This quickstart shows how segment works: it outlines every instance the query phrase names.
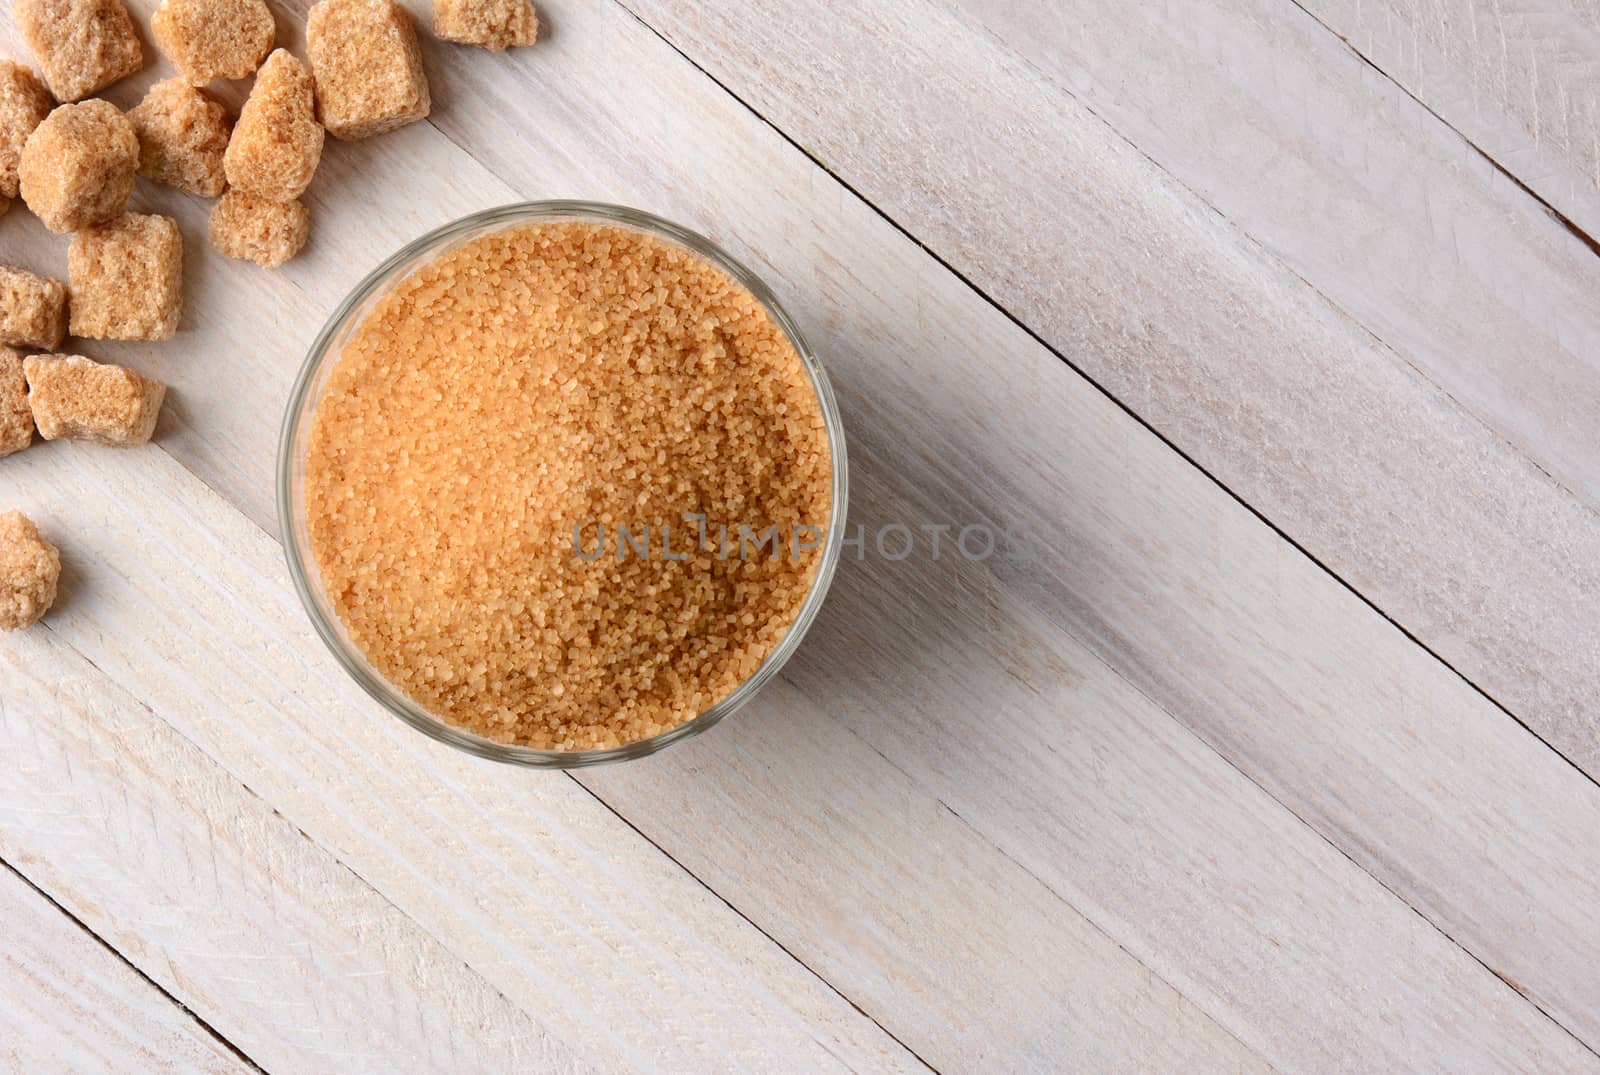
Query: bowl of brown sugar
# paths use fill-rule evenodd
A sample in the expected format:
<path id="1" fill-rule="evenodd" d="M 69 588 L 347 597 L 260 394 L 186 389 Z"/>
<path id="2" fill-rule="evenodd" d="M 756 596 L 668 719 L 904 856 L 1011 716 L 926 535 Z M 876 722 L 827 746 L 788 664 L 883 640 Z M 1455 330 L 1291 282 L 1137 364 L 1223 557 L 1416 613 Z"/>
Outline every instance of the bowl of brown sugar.
<path id="1" fill-rule="evenodd" d="M 290 397 L 279 449 L 277 502 L 290 572 L 315 628 L 341 665 L 375 699 L 424 734 L 485 757 L 534 766 L 569 768 L 642 756 L 707 729 L 743 705 L 788 660 L 818 612 L 840 554 L 847 491 L 843 430 L 828 379 L 791 319 L 758 278 L 704 237 L 643 212 L 587 202 L 537 202 L 484 211 L 427 234 L 381 265 L 341 304 L 315 342 Z"/>

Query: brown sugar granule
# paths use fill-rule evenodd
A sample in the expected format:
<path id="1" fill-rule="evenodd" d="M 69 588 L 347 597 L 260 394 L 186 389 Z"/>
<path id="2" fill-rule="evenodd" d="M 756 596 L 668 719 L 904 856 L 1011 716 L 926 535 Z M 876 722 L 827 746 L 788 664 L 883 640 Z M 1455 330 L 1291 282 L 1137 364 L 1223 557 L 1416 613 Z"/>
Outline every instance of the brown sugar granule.
<path id="1" fill-rule="evenodd" d="M 182 307 L 182 242 L 177 223 L 169 217 L 127 213 L 118 220 L 74 233 L 69 244 L 70 330 L 74 336 L 105 339 L 166 339 L 177 333 Z"/>
<path id="2" fill-rule="evenodd" d="M 312 75 L 302 62 L 283 49 L 277 49 L 262 66 L 236 124 L 224 158 L 228 185 L 270 200 L 288 202 L 297 199 L 310 184 L 321 156 L 325 132 L 315 116 L 315 93 Z"/>
<path id="3" fill-rule="evenodd" d="M 263 0 L 163 0 L 152 18 L 152 32 L 158 49 L 192 85 L 202 86 L 217 78 L 242 79 L 254 73 L 271 50 L 276 36 L 273 16 Z"/>
<path id="4" fill-rule="evenodd" d="M 22 151 L 27 139 L 54 107 L 55 103 L 48 91 L 29 68 L 8 60 L 0 59 L 0 202 L 8 202 L 19 194 L 19 169 Z"/>
<path id="5" fill-rule="evenodd" d="M 223 160 L 232 127 L 224 105 L 181 79 L 167 79 L 154 84 L 141 102 L 127 113 L 140 145 L 138 175 L 204 197 L 218 197 L 226 186 Z"/>
<path id="6" fill-rule="evenodd" d="M 34 624 L 50 609 L 56 598 L 61 566 L 58 549 L 44 537 L 32 520 L 15 510 L 0 513 L 0 630 L 12 631 Z"/>
<path id="7" fill-rule="evenodd" d="M 0 266 L 0 345 L 50 350 L 58 346 L 67 329 L 67 288 L 61 281 L 9 266 Z"/>
<path id="8" fill-rule="evenodd" d="M 307 24 L 307 53 L 315 76 L 318 116 L 329 133 L 342 140 L 356 140 L 382 134 L 426 117 L 430 110 L 430 93 L 411 16 L 392 0 L 322 0 L 311 7 Z"/>
<path id="9" fill-rule="evenodd" d="M 34 425 L 27 397 L 27 387 L 20 353 L 5 347 L 0 347 L 0 458 L 25 449 L 31 445 Z"/>
<path id="10" fill-rule="evenodd" d="M 100 99 L 58 107 L 34 130 L 25 144 L 19 167 L 20 193 L 27 205 L 52 232 L 67 233 L 111 219 L 121 214 L 132 190 L 139 159 L 139 144 L 131 122 L 114 105 Z"/>
<path id="11" fill-rule="evenodd" d="M 151 439 L 165 393 L 165 385 L 119 366 L 96 363 L 86 357 L 71 355 L 37 355 L 24 358 L 24 370 L 30 391 L 29 404 L 40 436 L 46 440 L 85 440 L 113 446 L 143 445 Z"/>
<path id="12" fill-rule="evenodd" d="M 433 29 L 436 36 L 452 42 L 482 46 L 493 51 L 500 51 L 513 46 L 526 46 L 535 43 L 539 29 L 538 15 L 529 0 L 435 0 L 433 11 Z"/>
<path id="13" fill-rule="evenodd" d="M 492 740 L 560 750 L 614 746 L 656 735 L 702 713 L 747 679 L 785 636 L 815 577 L 819 552 L 720 556 L 717 527 L 829 526 L 831 462 L 820 404 L 800 358 L 778 324 L 748 290 L 695 254 L 629 229 L 580 223 L 522 225 L 473 240 L 415 271 L 366 316 L 337 361 L 315 414 L 307 462 L 307 528 L 322 584 L 351 640 L 392 684 L 442 719 Z M 585 560 L 574 548 L 574 528 L 583 528 L 585 551 L 594 552 L 601 526 L 649 527 L 651 554 L 618 557 L 610 538 L 597 559 Z M 661 525 L 670 525 L 671 560 L 661 553 Z M 708 518 L 705 542 L 685 512 Z"/>
<path id="14" fill-rule="evenodd" d="M 266 268 L 277 268 L 295 256 L 303 247 L 308 235 L 310 217 L 301 202 L 274 202 L 239 191 L 229 191 L 213 206 L 209 223 L 209 237 L 213 246 L 228 257 L 252 261 Z"/>
<path id="15" fill-rule="evenodd" d="M 41 74 L 56 99 L 63 103 L 75 101 L 143 68 L 143 52 L 129 12 L 119 0 L 15 0 L 13 12 L 19 30 L 34 52 Z"/>

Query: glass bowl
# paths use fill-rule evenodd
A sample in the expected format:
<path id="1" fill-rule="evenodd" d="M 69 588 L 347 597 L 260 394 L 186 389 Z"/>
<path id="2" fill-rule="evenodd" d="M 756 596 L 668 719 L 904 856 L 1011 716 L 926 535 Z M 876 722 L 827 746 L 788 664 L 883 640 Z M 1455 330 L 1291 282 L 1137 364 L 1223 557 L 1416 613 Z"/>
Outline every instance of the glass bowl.
<path id="1" fill-rule="evenodd" d="M 703 732 L 746 704 L 794 653 L 817 614 L 831 582 L 841 552 L 847 497 L 847 465 L 843 427 L 828 378 L 794 322 L 761 280 L 706 238 L 653 215 L 624 207 L 576 201 L 545 201 L 514 204 L 476 213 L 439 228 L 406 245 L 372 272 L 340 303 L 312 345 L 288 401 L 278 449 L 277 506 L 288 567 L 296 589 L 317 632 L 342 667 L 368 694 L 413 728 L 441 742 L 488 759 L 541 768 L 576 768 L 643 757 Z M 413 271 L 440 254 L 480 236 L 536 221 L 581 221 L 630 228 L 691 251 L 733 277 L 757 298 L 787 335 L 802 360 L 817 393 L 824 416 L 832 464 L 831 512 L 818 569 L 806 598 L 786 636 L 751 677 L 715 705 L 685 723 L 656 736 L 614 748 L 560 751 L 503 744 L 454 727 L 425 709 L 388 682 L 350 641 L 325 595 L 310 545 L 304 502 L 305 463 L 312 421 L 328 376 L 350 338 L 370 310 Z"/>

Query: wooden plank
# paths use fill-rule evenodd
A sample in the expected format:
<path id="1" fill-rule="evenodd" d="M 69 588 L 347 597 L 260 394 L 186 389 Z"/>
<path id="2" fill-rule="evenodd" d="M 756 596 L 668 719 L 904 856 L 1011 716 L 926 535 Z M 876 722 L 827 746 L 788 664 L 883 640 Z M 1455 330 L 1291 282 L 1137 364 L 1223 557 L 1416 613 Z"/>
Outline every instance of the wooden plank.
<path id="1" fill-rule="evenodd" d="M 1474 0 L 1294 0 L 1347 43 L 1591 237 L 1600 236 L 1600 7 L 1566 0 L 1518 0 L 1513 4 Z"/>
<path id="2" fill-rule="evenodd" d="M 221 1074 L 255 1070 L 185 1011 L 7 867 L 0 865 L 0 922 L 4 923 L 0 949 L 0 1067 L 17 1072 L 103 1072 L 119 1070 Z"/>
<path id="3" fill-rule="evenodd" d="M 805 709 L 770 702 L 785 727 L 825 704 L 886 758 L 845 772 L 871 795 L 796 761 L 793 738 L 762 746 L 738 769 L 692 759 L 743 739 L 729 729 L 618 776 L 610 795 L 653 773 L 655 801 L 734 799 L 767 809 L 685 828 L 639 800 L 619 800 L 631 819 L 743 886 L 738 904 L 790 948 L 827 955 L 830 979 L 849 995 L 891 997 L 872 1013 L 936 1064 L 976 1048 L 926 996 L 878 984 L 886 971 L 836 938 L 841 920 L 885 934 L 896 980 L 938 980 L 938 942 L 916 938 L 921 887 L 953 848 L 962 863 L 976 855 L 945 823 L 908 885 L 838 871 L 843 846 L 867 861 L 896 861 L 890 848 L 863 847 L 906 809 L 949 803 L 989 848 L 978 862 L 1030 872 L 1252 1047 L 1284 1065 L 1470 1063 L 1584 1070 L 1594 1058 L 1182 729 L 1105 664 L 1127 623 L 1176 615 L 1179 626 L 1147 659 L 1204 662 L 1217 634 L 1271 643 L 1243 650 L 1246 715 L 1266 697 L 1319 730 L 1293 703 L 1326 687 L 1330 706 L 1353 697 L 1337 687 L 1348 666 L 1399 668 L 1461 687 L 1376 619 L 950 277 L 752 120 L 616 8 L 554 4 L 551 45 L 534 53 L 442 67 L 438 123 L 528 194 L 580 191 L 645 203 L 713 231 L 778 283 L 831 358 L 850 412 L 863 520 L 921 511 L 931 520 L 1019 522 L 1047 540 L 1035 565 L 850 567 L 809 659 Z M 51 620 L 55 629 L 125 684 L 514 997 L 545 997 L 525 980 L 545 935 L 533 928 L 509 950 L 484 940 L 498 921 L 467 901 L 442 899 L 470 877 L 496 909 L 537 907 L 528 879 L 549 869 L 547 846 L 574 831 L 607 848 L 613 833 L 542 785 L 419 744 L 357 701 L 311 644 L 261 538 L 142 454 L 137 479 L 106 472 L 107 458 L 47 448 L 16 461 L 29 496 L 57 504 L 70 532 L 97 536 L 80 547 L 88 597 Z M 320 183 L 319 245 L 348 277 L 402 235 L 385 210 L 419 200 L 395 191 L 391 161 L 449 193 L 484 173 L 421 127 L 351 152 L 348 186 Z M 1365 724 L 1312 736 L 1306 751 L 1382 822 L 1399 798 L 1387 782 L 1442 766 L 1475 778 L 1508 741 L 1474 723 L 1441 762 L 1415 726 L 1447 718 L 1448 692 L 1417 718 L 1380 703 Z M 188 340 L 216 363 L 195 374 L 255 386 L 235 362 L 288 374 L 293 349 L 259 337 L 276 301 L 255 276 L 227 295 L 235 329 Z M 795 796 L 774 774 L 813 779 L 860 815 L 843 842 L 827 815 L 801 810 L 806 840 L 773 844 L 771 817 Z M 194 417 L 250 445 L 248 465 L 267 470 L 276 415 L 250 394 Z M 1527 841 L 1532 861 L 1557 861 L 1532 815 L 1474 819 L 1438 858 Z M 1254 565 L 1225 559 L 1229 549 L 1278 549 L 1275 571 L 1306 605 L 1275 611 L 1257 588 L 1223 597 Z M 1001 952 L 975 970 L 987 1019 L 1040 992 L 1034 979 L 1012 977 Z M 1069 1034 L 1019 1018 L 1030 1038 L 990 1042 L 996 1062 L 1063 1055 Z M 1511 769 L 1549 787 L 1553 804 L 1585 803 L 1545 753 L 1510 749 Z M 1531 893 L 1549 936 L 1562 936 L 1566 874 Z M 607 888 L 581 873 L 562 880 L 618 913 L 645 880 Z M 1343 760 L 1374 724 L 1407 752 Z M 1303 659 L 1306 632 L 1338 639 L 1343 659 L 1327 668 Z M 945 923 L 945 961 L 959 966 L 972 915 Z M 1485 883 L 1451 898 L 1498 924 L 1504 904 L 1479 905 Z M 1144 660 L 1155 623 L 1130 637 L 1121 666 Z M 139 487 L 142 517 L 131 519 L 103 501 Z M 1366 834 L 1388 854 L 1415 850 L 1382 828 Z M 1037 922 L 1010 902 L 989 902 L 983 915 Z M 1059 952 L 1045 925 L 1008 934 Z M 265 503 L 259 487 L 225 488 L 239 503 Z M 549 128 L 527 124 L 528 100 L 546 108 Z M 1453 809 L 1465 786 L 1452 776 L 1439 795 Z M 1140 1011 L 1131 1028 L 1183 1016 Z M 509 188 L 484 186 L 475 197 L 501 200 Z M 303 289 L 329 304 L 336 286 Z M 1060 1007 L 1096 1011 L 1077 993 Z M 1029 893 L 1013 873 L 1002 893 Z M 723 841 L 746 852 L 723 862 Z"/>
<path id="4" fill-rule="evenodd" d="M 1600 260 L 1447 130 L 1305 16 L 1276 2 L 1118 6 L 967 1 L 961 10 L 918 0 L 879 0 L 825 21 L 777 0 L 685 6 L 630 0 L 629 5 L 1225 484 L 1593 776 L 1600 767 L 1600 523 L 1594 493 L 1599 470 Z"/>

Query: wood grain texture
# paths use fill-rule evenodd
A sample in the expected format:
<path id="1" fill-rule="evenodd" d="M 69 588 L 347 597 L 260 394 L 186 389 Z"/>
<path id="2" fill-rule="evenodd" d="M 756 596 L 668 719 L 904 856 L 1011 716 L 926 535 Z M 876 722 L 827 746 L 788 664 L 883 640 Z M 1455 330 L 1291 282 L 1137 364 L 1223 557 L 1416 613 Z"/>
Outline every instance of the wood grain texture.
<path id="1" fill-rule="evenodd" d="M 13 1072 L 93 1073 L 114 1071 L 181 1072 L 210 1075 L 242 1075 L 253 1070 L 192 1017 L 11 870 L 0 865 L 0 922 L 4 922 L 4 942 L 0 946 L 0 976 L 5 1000 L 0 1005 L 0 1067 Z"/>
<path id="2" fill-rule="evenodd" d="M 1600 258 L 1473 149 L 1289 0 L 1247 0 L 1154 7 L 1098 5 L 1090 0 L 1044 5 L 1022 0 L 960 0 L 976 34 L 992 34 L 1050 83 L 1098 115 L 1178 181 L 1374 335 L 1472 416 L 1592 507 L 1600 506 L 1600 320 Z"/>
<path id="3" fill-rule="evenodd" d="M 1294 0 L 1366 58 L 1592 237 L 1600 235 L 1600 6 L 1592 0 Z"/>
<path id="4" fill-rule="evenodd" d="M 717 733 L 644 764 L 583 778 L 635 824 L 934 1065 L 1059 1068 L 1080 1060 L 1139 1067 L 1215 1067 L 1458 1066 L 1594 1071 L 1596 1058 L 1317 834 L 1318 830 L 1390 878 L 1494 966 L 1525 966 L 1566 1025 L 1581 1024 L 1592 983 L 1573 974 L 1595 938 L 1575 915 L 1593 885 L 1592 786 L 1583 782 L 749 115 L 616 6 L 550 3 L 551 41 L 532 53 L 449 62 L 431 46 L 438 124 L 331 152 L 312 194 L 317 240 L 280 278 L 196 253 L 190 284 L 206 293 L 176 346 L 91 348 L 167 374 L 178 387 L 161 446 L 269 527 L 271 454 L 280 403 L 311 327 L 366 267 L 427 224 L 516 195 L 588 194 L 643 204 L 708 230 L 775 281 L 828 358 L 848 408 L 859 519 L 1012 523 L 1033 536 L 1031 561 L 848 564 L 826 615 L 781 689 Z M 157 452 L 119 456 L 56 445 L 6 461 L 15 496 L 67 534 L 78 580 L 50 629 L 356 873 L 488 983 L 587 1055 L 620 1065 L 908 1067 L 905 1053 L 570 782 L 487 767 L 421 740 L 363 701 L 316 649 L 265 537 Z M 1194 258 L 1221 258 L 1278 306 L 1281 342 L 1310 324 L 1323 341 L 1347 339 L 1284 297 L 1280 278 L 1198 228 Z M 1168 715 L 1237 737 L 1240 764 L 1290 739 L 1288 757 L 1248 779 Z M 1220 294 L 1211 274 L 1162 317 L 1201 317 Z M 196 251 L 200 205 L 156 194 L 182 221 Z M 47 261 L 54 246 L 8 219 L 25 257 Z"/>
<path id="5" fill-rule="evenodd" d="M 755 913 L 803 959 L 906 1037 L 931 1064 L 944 1071 L 1269 1070 L 1268 1066 L 1175 992 L 1155 972 L 1108 957 L 1109 936 L 1067 906 L 1062 893 L 996 849 L 948 805 L 869 746 L 866 738 L 787 682 L 780 681 L 753 711 L 739 716 L 738 736 L 716 736 L 634 766 L 585 774 L 583 782 L 626 811 L 652 840 L 672 849 L 717 891 Z"/>
<path id="6" fill-rule="evenodd" d="M 1594 776 L 1600 764 L 1600 520 L 1587 493 L 1597 460 L 1595 345 L 1600 326 L 1600 262 L 1464 145 L 1297 10 L 1245 3 L 1119 7 L 971 2 L 963 15 L 921 0 L 881 0 L 821 21 L 775 0 L 683 6 L 629 0 L 632 7 L 1239 495 Z M 1141 115 L 1131 146 L 1098 113 L 1103 106 L 1122 122 Z M 1189 188 L 1226 192 L 1227 220 Z M 992 17 L 1006 42 L 974 22 Z"/>
<path id="7" fill-rule="evenodd" d="M 1517 999 L 1267 799 L 1256 792 L 1087 654 L 1039 619 L 1017 592 L 1038 589 L 1033 575 L 1000 580 L 981 569 L 970 577 L 954 571 L 948 579 L 957 592 L 984 594 L 994 605 L 978 617 L 953 617 L 941 603 L 950 596 L 876 573 L 861 578 L 864 592 L 839 641 L 869 659 L 866 666 L 841 662 L 838 649 L 829 648 L 823 666 L 856 670 L 841 692 L 845 698 L 871 688 L 862 674 L 900 655 L 908 661 L 905 671 L 925 676 L 930 655 L 978 647 L 978 664 L 956 679 L 994 699 L 1017 730 L 970 758 L 951 759 L 936 749 L 941 737 L 968 743 L 979 734 L 969 723 L 974 699 L 952 685 L 949 700 L 939 699 L 926 682 L 911 693 L 926 705 L 919 722 L 877 707 L 844 714 L 870 744 L 890 747 L 893 758 L 927 788 L 925 802 L 959 798 L 961 816 L 978 831 L 1020 856 L 1056 891 L 1072 892 L 1118 940 L 1140 954 L 1185 991 L 1203 997 L 1208 1009 L 1250 1041 L 1280 1057 L 1331 1059 L 1345 1054 L 1393 1060 L 1409 1049 L 1445 1048 L 1425 1028 L 1469 1022 L 1466 1011 L 1496 1012 L 1488 1021 L 1472 1019 L 1481 1037 L 1457 1047 L 1513 1060 L 1582 1067 L 1584 1055 Z M 762 130 L 726 98 L 707 93 L 704 82 L 619 11 L 555 8 L 557 31 L 553 47 L 540 55 L 533 92 L 509 61 L 468 66 L 435 64 L 434 69 L 455 73 L 454 81 L 438 78 L 441 107 L 435 119 L 454 139 L 474 139 L 476 152 L 512 177 L 520 192 L 532 193 L 519 162 L 541 159 L 541 182 L 558 187 L 578 184 L 661 206 L 731 236 L 741 254 L 751 247 L 788 251 L 798 243 L 804 257 L 794 265 L 762 265 L 794 289 L 832 356 L 856 415 L 885 418 L 884 431 L 897 431 L 910 450 L 868 436 L 856 440 L 869 511 L 888 512 L 892 506 L 968 510 L 985 506 L 938 498 L 937 490 L 970 490 L 980 486 L 950 467 L 966 453 L 975 472 L 1017 470 L 1016 483 L 1042 466 L 1022 444 L 1046 433 L 1063 460 L 1140 460 L 1133 473 L 1162 475 L 1193 482 L 1178 502 L 1214 505 L 1202 516 L 1210 521 L 1222 510 L 1247 532 L 1256 525 L 1157 445 L 1061 371 L 1054 361 L 973 300 L 951 279 L 825 181 L 818 186 L 812 168 Z M 657 118 L 643 144 L 602 148 L 577 160 L 549 159 L 525 139 L 542 128 L 527 124 L 514 102 L 540 99 L 554 114 L 579 114 L 578 101 L 563 102 L 556 87 L 585 85 L 569 72 L 601 71 L 599 84 L 612 87 L 602 98 L 586 92 L 583 113 L 591 124 L 598 113 L 623 130 L 622 114 L 643 115 L 645 90 L 687 103 L 670 111 L 680 119 Z M 1158 835 L 1119 825 L 1120 813 L 1105 813 L 1104 792 L 1068 765 L 1041 773 L 1028 769 L 1039 736 L 1056 734 L 1057 711 L 1077 712 L 1081 707 L 1106 718 L 1085 726 L 1082 755 L 1127 767 L 1128 791 L 1142 815 L 1165 820 L 1152 826 Z M 382 196 L 375 182 L 363 182 L 363 175 L 401 169 L 453 175 L 458 183 L 474 183 L 475 166 L 452 159 L 419 128 L 410 139 L 385 140 L 375 152 L 389 156 L 381 167 L 355 168 L 320 187 L 328 207 Z M 231 744 L 228 728 L 205 716 L 223 696 L 219 685 L 212 706 L 184 705 L 146 663 L 112 642 L 94 642 L 95 659 L 163 702 L 162 711 L 181 714 L 185 729 L 229 759 L 258 753 Z M 932 1001 L 880 988 L 894 1008 L 875 1007 L 874 1013 L 935 1060 L 970 1056 L 973 1043 L 955 1038 Z M 347 855 L 368 854 L 369 835 L 331 827 L 320 780 L 253 774 L 250 783 L 269 782 L 277 802 Z M 339 251 L 374 248 L 373 257 L 402 225 L 345 212 L 320 214 L 339 235 Z M 792 912 L 788 918 L 770 917 L 786 946 L 832 953 L 830 923 Z M 1318 1026 L 1294 1010 L 1304 996 L 1351 995 L 1350 982 L 1384 983 L 1349 1003 L 1342 1017 Z M 230 669 L 223 677 L 230 686 L 243 680 L 247 696 L 267 697 L 284 704 L 266 673 L 242 674 L 223 645 L 198 656 L 201 665 Z M 876 960 L 834 957 L 829 976 L 852 995 L 872 988 L 884 969 Z M 1389 1007 L 1404 1008 L 1417 1040 L 1361 1043 L 1361 1028 Z M 1034 1022 L 1027 1022 L 1023 1039 L 988 1043 L 989 1049 L 1011 1048 L 1014 1058 L 1044 1060 L 1064 1053 Z M 726 176 L 755 175 L 784 183 L 774 192 L 754 183 L 731 182 L 715 213 L 708 213 L 699 176 L 706 167 Z M 1293 954 L 1284 954 L 1280 937 L 1262 935 L 1252 916 L 1263 899 L 1296 924 Z M 1003 510 L 1014 517 L 1044 511 L 1043 524 L 1060 526 L 1057 505 L 1071 501 L 1054 488 L 1034 504 L 1037 488 Z M 825 829 L 811 839 L 804 869 L 830 878 L 823 866 L 840 854 Z M 991 804 L 988 789 L 1007 785 L 1002 773 L 1021 765 L 1033 775 L 1018 799 Z M 1075 825 L 1045 841 L 1032 836 L 1041 819 L 1097 818 L 1094 841 Z M 1088 441 L 1065 441 L 1050 430 L 1065 406 L 1087 408 L 1073 413 L 1094 436 Z M 901 628 L 886 616 L 878 586 L 918 596 Z M 1019 428 L 984 447 L 985 413 L 1020 413 Z M 1217 903 L 1195 907 L 1188 878 L 1207 877 L 1233 895 Z M 181 562 L 215 564 L 240 557 L 230 541 L 227 554 L 202 544 L 178 552 Z M 998 385 L 981 375 L 982 365 L 958 361 L 959 356 L 984 353 L 1001 368 L 1016 371 L 1014 383 Z M 951 621 L 947 635 L 919 641 L 903 632 L 936 612 Z M 941 965 L 918 966 L 926 949 L 909 948 L 895 969 L 897 976 L 936 976 Z M 742 823 L 738 838 L 748 848 L 772 849 L 760 815 Z M 1088 874 L 1087 884 L 1062 875 L 1063 864 L 1085 857 L 1105 859 L 1105 870 Z M 665 829 L 646 799 L 619 800 L 637 824 Z M 362 857 L 361 876 L 392 878 L 402 890 L 406 870 Z M 1127 543 L 1128 531 L 1085 534 L 1080 547 L 1094 551 Z M 937 367 L 939 382 L 931 388 L 917 383 L 918 358 L 955 356 Z M 676 856 L 693 854 L 709 863 L 723 860 L 698 849 L 707 838 L 687 829 L 684 846 L 670 845 Z M 777 771 L 793 759 L 792 744 L 763 758 L 745 772 Z M 187 633 L 204 639 L 250 634 L 193 620 Z M 749 878 L 766 859 L 749 853 L 733 857 L 729 872 Z M 1354 933 L 1388 938 L 1382 945 L 1344 951 L 1345 938 Z M 907 466 L 906 452 L 924 452 L 930 444 L 940 448 L 936 465 Z M 1303 868 L 1281 877 L 1282 839 L 1295 849 Z M 234 408 L 210 420 L 268 424 L 259 414 Z M 1193 797 L 1180 810 L 1163 804 L 1175 779 Z M 888 918 L 881 902 L 863 912 L 860 920 L 884 930 Z M 674 163 L 672 169 L 641 173 L 652 180 L 642 184 L 636 164 L 651 158 Z M 215 354 L 253 346 L 247 335 L 216 340 Z M 1197 835 L 1178 821 L 1191 816 L 1224 818 Z M 1006 981 L 1003 963 L 979 969 L 993 991 Z M 277 633 L 292 634 L 297 614 L 284 598 Z M 705 779 L 725 779 L 720 767 L 696 771 L 691 786 L 702 788 Z M 1121 470 L 1109 471 L 1090 467 L 1090 475 L 1114 489 Z M 1265 889 L 1237 888 L 1222 880 L 1241 872 Z M 128 614 L 156 597 L 146 592 L 121 604 Z M 1280 1021 L 1296 1027 L 1288 1042 L 1271 1041 Z M 439 779 L 419 771 L 403 785 L 433 786 Z M 428 860 L 425 840 L 406 847 L 411 860 Z M 909 683 L 891 676 L 882 687 L 904 696 Z M 226 590 L 230 576 L 219 574 L 201 580 L 207 585 Z M 1147 526 L 1150 505 L 1143 497 L 1132 509 Z M 446 921 L 459 911 L 433 908 L 431 921 Z M 497 862 L 505 851 L 492 844 L 481 861 Z M 833 903 L 835 917 L 851 911 L 848 896 Z M 1018 695 L 1017 677 L 1044 685 Z M 1152 746 L 1126 729 L 1136 728 L 1155 743 L 1153 759 L 1143 758 Z M 509 825 L 529 810 L 520 801 L 504 822 Z M 879 814 L 859 830 L 869 835 L 880 831 Z M 942 440 L 930 440 L 929 415 L 936 417 Z M 1079 681 L 1091 685 L 1081 694 L 1058 694 Z M 116 601 L 102 594 L 97 600 L 110 603 L 100 615 L 115 615 Z M 671 759 L 636 770 L 643 775 L 665 766 Z M 774 887 L 770 874 L 765 886 L 752 886 L 751 896 Z M 667 794 L 670 785 L 647 793 L 651 801 Z M 481 194 L 500 199 L 502 188 L 486 187 Z M 1287 996 L 1286 982 L 1294 982 L 1302 997 Z M 871 384 L 850 371 L 874 371 Z M 1006 660 L 996 658 L 997 638 L 1003 641 Z M 480 811 L 497 796 L 485 795 L 477 800 Z M 912 932 L 903 926 L 888 935 L 899 939 Z M 866 786 L 895 786 L 880 776 Z M 1105 490 L 1088 502 L 1105 507 Z M 470 113 L 451 102 L 473 101 Z M 824 767 L 807 765 L 803 773 L 826 772 Z M 1193 858 L 1196 846 L 1209 849 L 1200 860 Z M 767 915 L 752 898 L 750 913 Z M 1257 526 L 1268 546 L 1276 540 Z M 1003 913 L 996 904 L 988 904 L 990 915 Z M 1417 992 L 1423 1000 L 1400 1004 Z M 455 938 L 460 928 L 439 930 Z M 1392 952 L 1407 953 L 1397 964 Z"/>
<path id="8" fill-rule="evenodd" d="M 381 896 L 308 840 L 270 806 L 219 769 L 163 721 L 50 633 L 42 630 L 0 649 L 7 688 L 0 715 L 6 757 L 22 760 L 0 776 L 0 853 L 155 980 L 268 1070 L 371 1072 L 423 1070 L 503 1072 L 526 1067 L 556 1071 L 591 1070 L 551 1033 L 549 1017 L 535 1019 L 509 1003 Z M 7 921 L 6 944 L 19 943 Z M 6 1003 L 18 1002 L 7 982 Z"/>

